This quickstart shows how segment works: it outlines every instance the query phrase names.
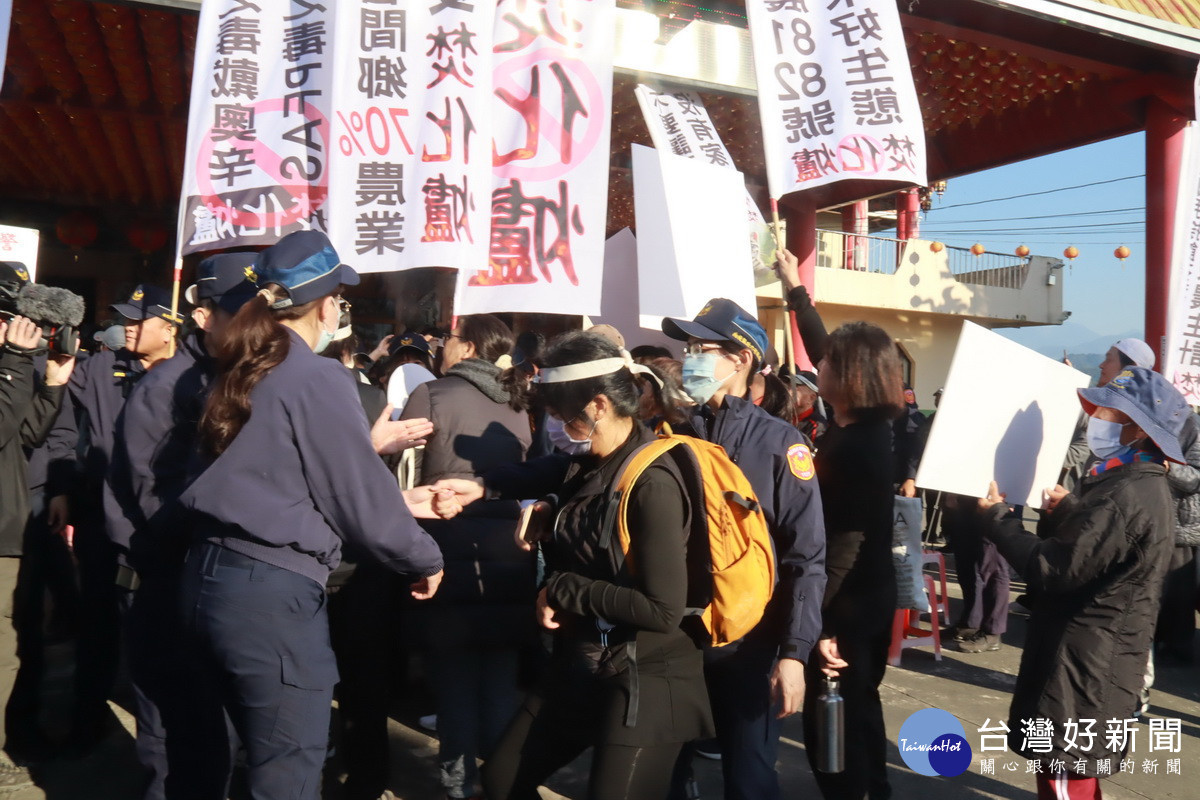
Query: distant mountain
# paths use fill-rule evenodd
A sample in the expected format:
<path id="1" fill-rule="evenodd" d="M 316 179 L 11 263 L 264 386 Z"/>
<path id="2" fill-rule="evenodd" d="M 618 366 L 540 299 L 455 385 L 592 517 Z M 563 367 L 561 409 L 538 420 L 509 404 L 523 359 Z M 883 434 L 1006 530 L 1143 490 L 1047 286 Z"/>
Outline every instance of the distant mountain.
<path id="1" fill-rule="evenodd" d="M 1101 334 L 1082 325 L 1068 321 L 1059 326 L 1045 326 L 1005 329 L 996 329 L 996 333 L 1044 355 L 1056 359 L 1061 359 L 1064 352 L 1080 356 L 1098 355 L 1101 359 L 1114 342 L 1125 337 L 1142 337 L 1142 329 L 1133 329 L 1122 332 Z M 1080 370 L 1088 371 L 1072 355 L 1072 360 Z"/>

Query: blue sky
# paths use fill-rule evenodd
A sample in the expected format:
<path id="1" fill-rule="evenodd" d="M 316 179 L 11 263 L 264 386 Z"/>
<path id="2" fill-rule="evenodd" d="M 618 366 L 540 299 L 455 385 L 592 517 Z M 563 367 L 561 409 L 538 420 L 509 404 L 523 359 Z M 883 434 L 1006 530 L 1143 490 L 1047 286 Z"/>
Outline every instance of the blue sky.
<path id="1" fill-rule="evenodd" d="M 933 209 L 922 218 L 920 237 L 966 248 L 979 241 L 990 251 L 1010 253 L 1023 242 L 1035 254 L 1061 257 L 1066 246 L 1074 245 L 1081 253 L 1064 273 L 1064 308 L 1073 314 L 1062 333 L 1065 347 L 1093 337 L 1077 330 L 1078 325 L 1101 337 L 1115 336 L 1143 328 L 1145 231 L 1144 226 L 1144 136 L 1139 133 L 950 180 L 944 197 L 934 199 Z M 998 199 L 1085 184 L 1097 185 L 1007 200 Z M 1122 263 L 1112 253 L 1122 243 L 1130 249 L 1132 255 Z M 1011 337 L 1019 341 L 1029 338 L 1018 333 Z"/>

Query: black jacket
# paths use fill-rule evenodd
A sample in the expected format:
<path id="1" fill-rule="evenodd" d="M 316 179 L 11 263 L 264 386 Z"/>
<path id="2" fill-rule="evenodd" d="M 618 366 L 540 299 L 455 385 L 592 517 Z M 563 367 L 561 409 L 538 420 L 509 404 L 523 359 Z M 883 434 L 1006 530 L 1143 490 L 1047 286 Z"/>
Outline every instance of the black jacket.
<path id="1" fill-rule="evenodd" d="M 64 387 L 48 387 L 36 376 L 32 357 L 0 348 L 0 556 L 21 556 L 23 538 L 30 509 L 25 448 L 36 447 L 44 440 L 54 420 L 61 401 Z"/>
<path id="2" fill-rule="evenodd" d="M 536 632 L 533 605 L 536 594 L 536 557 L 518 548 L 514 539 L 519 509 L 516 501 L 483 501 L 469 505 L 461 515 L 451 520 L 424 520 L 423 526 L 439 545 L 445 559 L 445 576 L 436 596 L 420 607 L 431 644 L 440 646 L 475 644 L 513 644 L 532 639 Z M 529 416 L 508 406 L 508 395 L 497 381 L 500 369 L 475 358 L 465 368 L 456 367 L 449 376 L 417 386 L 405 407 L 403 419 L 427 418 L 435 425 L 423 453 L 420 481 L 426 485 L 445 478 L 473 478 L 500 466 L 522 462 L 530 444 Z"/>
<path id="3" fill-rule="evenodd" d="M 1086 775 L 1097 776 L 1095 759 L 1111 759 L 1114 767 L 1127 748 L 1109 748 L 1105 720 L 1129 718 L 1137 706 L 1160 600 L 1162 582 L 1173 545 L 1174 510 L 1162 465 L 1136 462 L 1085 478 L 1040 524 L 1039 537 L 1026 533 L 1019 518 L 1006 516 L 1007 507 L 998 503 L 985 516 L 985 531 L 1011 565 L 1027 580 L 1034 601 L 1010 712 L 1010 747 L 1030 759 L 1064 759 L 1071 770 L 1076 760 L 1086 759 Z M 1023 746 L 1022 719 L 1050 718 L 1055 728 L 1049 752 L 1038 752 Z M 1068 750 L 1065 723 L 1096 720 L 1091 747 L 1082 747 L 1085 737 L 1075 737 L 1076 746 Z"/>

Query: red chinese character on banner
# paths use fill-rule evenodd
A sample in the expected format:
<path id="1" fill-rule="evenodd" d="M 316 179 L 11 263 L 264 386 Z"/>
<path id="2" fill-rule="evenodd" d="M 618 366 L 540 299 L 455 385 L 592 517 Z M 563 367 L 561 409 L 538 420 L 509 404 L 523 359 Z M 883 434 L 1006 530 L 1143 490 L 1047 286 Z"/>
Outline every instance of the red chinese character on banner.
<path id="1" fill-rule="evenodd" d="M 520 181 L 513 179 L 508 185 L 493 191 L 489 269 L 470 278 L 470 285 L 479 286 L 526 284 L 538 282 L 531 266 L 536 264 L 544 280 L 552 283 L 550 264 L 558 260 L 565 275 L 572 285 L 578 285 L 570 243 L 571 230 L 580 235 L 584 232 L 578 205 L 573 206 L 569 203 L 567 182 L 559 181 L 559 199 L 524 195 Z M 547 245 L 548 223 L 554 223 L 556 234 Z"/>
<path id="2" fill-rule="evenodd" d="M 567 4 L 559 0 L 536 0 L 533 8 L 527 0 L 518 0 L 508 6 L 506 12 L 501 15 L 501 21 L 513 27 L 513 39 L 494 45 L 494 52 L 515 52 L 530 46 L 540 35 L 561 46 L 582 47 L 582 42 L 569 40 L 583 29 L 582 22 L 567 15 Z M 551 21 L 549 8 L 552 2 L 555 7 L 555 21 Z"/>
<path id="3" fill-rule="evenodd" d="M 461 240 L 463 233 L 467 241 L 473 241 L 469 227 L 468 211 L 474 208 L 474 203 L 468 188 L 468 178 L 464 176 L 461 186 L 447 181 L 444 174 L 440 174 L 435 178 L 428 179 L 422 189 L 425 196 L 426 223 L 421 241 L 428 242 L 451 242 Z"/>
<path id="4" fill-rule="evenodd" d="M 496 167 L 517 160 L 528 160 L 537 156 L 542 105 L 539 65 L 531 68 L 529 94 L 524 98 L 520 99 L 507 89 L 497 88 L 494 93 L 521 116 L 526 128 L 525 144 L 504 154 L 498 153 L 493 143 L 493 163 Z M 549 69 L 558 82 L 561 90 L 561 108 L 559 138 L 559 148 L 561 164 L 572 164 L 573 131 L 576 118 L 589 116 L 580 95 L 561 64 L 556 61 L 549 64 Z"/>

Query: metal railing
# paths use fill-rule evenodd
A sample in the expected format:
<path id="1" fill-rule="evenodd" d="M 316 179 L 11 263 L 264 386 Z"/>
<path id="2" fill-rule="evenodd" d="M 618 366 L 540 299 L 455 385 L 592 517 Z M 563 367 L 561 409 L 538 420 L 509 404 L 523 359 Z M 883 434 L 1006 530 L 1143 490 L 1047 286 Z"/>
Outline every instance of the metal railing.
<path id="1" fill-rule="evenodd" d="M 906 242 L 898 239 L 818 229 L 817 267 L 843 269 L 882 274 L 895 274 Z M 1019 289 L 1023 287 L 1029 271 L 1029 258 L 986 251 L 977 256 L 967 248 L 946 246 L 949 269 L 957 281 L 968 284 L 1002 288 Z"/>

